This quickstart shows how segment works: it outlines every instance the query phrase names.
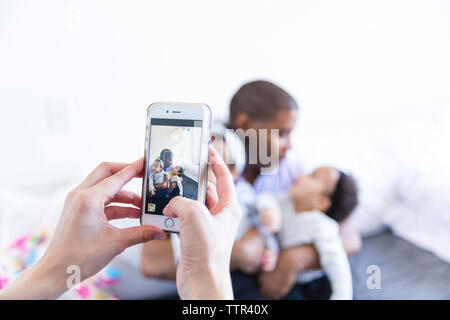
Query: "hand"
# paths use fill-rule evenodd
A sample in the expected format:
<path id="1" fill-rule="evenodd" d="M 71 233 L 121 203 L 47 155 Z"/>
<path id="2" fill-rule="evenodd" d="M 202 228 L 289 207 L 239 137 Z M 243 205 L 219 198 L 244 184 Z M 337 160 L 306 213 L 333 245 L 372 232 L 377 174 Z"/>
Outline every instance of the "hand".
<path id="1" fill-rule="evenodd" d="M 343 244 L 345 252 L 346 252 L 349 257 L 357 253 L 361 250 L 362 246 L 362 242 L 361 237 L 358 231 L 353 228 L 349 224 L 347 220 L 345 220 L 339 223 L 340 227 L 339 232 L 342 239 Z"/>
<path id="2" fill-rule="evenodd" d="M 133 178 L 142 175 L 143 158 L 130 164 L 108 163 L 102 163 L 77 187 L 68 194 L 56 229 L 48 248 L 40 261 L 7 287 L 3 294 L 8 298 L 33 299 L 49 299 L 57 297 L 67 290 L 66 281 L 69 276 L 66 272 L 69 266 L 76 266 L 80 272 L 81 281 L 101 270 L 117 255 L 130 246 L 154 239 L 164 239 L 167 235 L 161 230 L 152 226 L 141 226 L 119 229 L 109 224 L 108 220 L 126 218 L 140 218 L 140 196 L 120 189 Z M 128 207 L 108 205 L 113 202 L 132 205 L 136 207 Z"/>
<path id="3" fill-rule="evenodd" d="M 278 262 L 276 268 L 271 272 L 262 272 L 259 276 L 259 282 L 261 294 L 262 295 L 268 298 L 275 299 L 281 299 L 286 296 L 293 287 L 295 285 L 297 273 L 295 267 L 295 262 L 294 258 L 293 253 L 290 249 L 285 249 L 280 252 L 278 258 Z"/>
<path id="4" fill-rule="evenodd" d="M 279 231 L 281 226 L 281 213 L 278 209 L 274 208 L 266 208 L 260 212 L 259 216 L 261 224 L 269 229 L 269 232 L 273 234 Z"/>
<path id="5" fill-rule="evenodd" d="M 261 267 L 262 271 L 269 272 L 273 271 L 275 268 L 277 263 L 278 255 L 277 253 L 270 249 L 266 248 L 263 255 L 262 260 Z"/>
<path id="6" fill-rule="evenodd" d="M 233 299 L 229 267 L 231 252 L 235 235 L 241 216 L 241 212 L 237 202 L 233 180 L 225 164 L 215 150 L 211 148 L 210 159 L 212 170 L 217 179 L 217 187 L 210 183 L 207 189 L 206 206 L 199 202 L 190 199 L 178 197 L 173 198 L 165 208 L 163 212 L 166 216 L 178 217 L 180 222 L 180 236 L 181 253 L 180 262 L 177 268 L 177 286 L 179 294 L 182 299 Z"/>
<path id="7" fill-rule="evenodd" d="M 150 193 L 152 197 L 153 196 L 155 195 L 155 189 L 152 189 Z"/>

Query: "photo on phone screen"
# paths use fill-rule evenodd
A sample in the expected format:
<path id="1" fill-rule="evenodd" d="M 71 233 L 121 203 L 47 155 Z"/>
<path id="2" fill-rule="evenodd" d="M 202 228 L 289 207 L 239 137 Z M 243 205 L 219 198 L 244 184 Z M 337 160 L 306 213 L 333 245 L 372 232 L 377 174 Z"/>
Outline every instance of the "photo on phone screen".
<path id="1" fill-rule="evenodd" d="M 198 199 L 198 190 L 200 170 L 200 154 L 202 131 L 202 120 L 163 119 L 151 118 L 149 140 L 147 163 L 147 173 L 146 194 L 145 213 L 163 215 L 162 211 L 169 201 L 176 196 L 180 196 L 196 200 Z"/>

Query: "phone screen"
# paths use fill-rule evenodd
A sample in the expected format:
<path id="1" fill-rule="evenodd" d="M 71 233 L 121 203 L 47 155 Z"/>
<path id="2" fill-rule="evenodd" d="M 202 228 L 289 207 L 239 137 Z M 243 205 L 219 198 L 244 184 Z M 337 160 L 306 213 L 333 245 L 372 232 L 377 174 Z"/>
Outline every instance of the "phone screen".
<path id="1" fill-rule="evenodd" d="M 196 200 L 198 199 L 198 190 L 201 160 L 200 157 L 201 152 L 202 120 L 165 119 L 159 118 L 151 118 L 147 162 L 147 175 L 145 213 L 163 215 L 162 210 L 174 196 L 180 196 Z"/>

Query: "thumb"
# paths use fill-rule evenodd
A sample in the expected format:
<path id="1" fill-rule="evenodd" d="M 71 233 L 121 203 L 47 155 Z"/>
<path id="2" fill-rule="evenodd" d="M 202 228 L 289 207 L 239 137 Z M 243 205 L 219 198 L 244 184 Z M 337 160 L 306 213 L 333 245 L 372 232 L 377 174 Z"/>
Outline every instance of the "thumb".
<path id="1" fill-rule="evenodd" d="M 139 226 L 126 228 L 118 230 L 117 235 L 119 243 L 123 246 L 123 250 L 129 247 L 137 244 L 146 242 L 152 240 L 162 240 L 167 237 L 166 233 L 160 229 L 156 227 L 148 225 L 143 226 Z"/>
<path id="2" fill-rule="evenodd" d="M 211 183 L 208 183 L 207 187 L 206 196 L 206 203 L 205 203 L 207 207 L 210 211 L 215 208 L 217 204 L 219 199 L 218 198 L 217 191 L 215 185 Z"/>

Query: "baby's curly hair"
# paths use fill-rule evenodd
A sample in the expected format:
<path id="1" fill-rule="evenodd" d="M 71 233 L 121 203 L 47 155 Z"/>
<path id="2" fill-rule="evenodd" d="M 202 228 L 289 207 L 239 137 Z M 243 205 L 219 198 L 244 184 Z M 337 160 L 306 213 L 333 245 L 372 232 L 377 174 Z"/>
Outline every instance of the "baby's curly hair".
<path id="1" fill-rule="evenodd" d="M 340 176 L 337 183 L 334 192 L 330 195 L 331 204 L 329 208 L 325 212 L 328 216 L 332 218 L 338 222 L 345 220 L 353 211 L 356 207 L 358 203 L 358 191 L 355 179 L 351 176 L 339 171 Z"/>

